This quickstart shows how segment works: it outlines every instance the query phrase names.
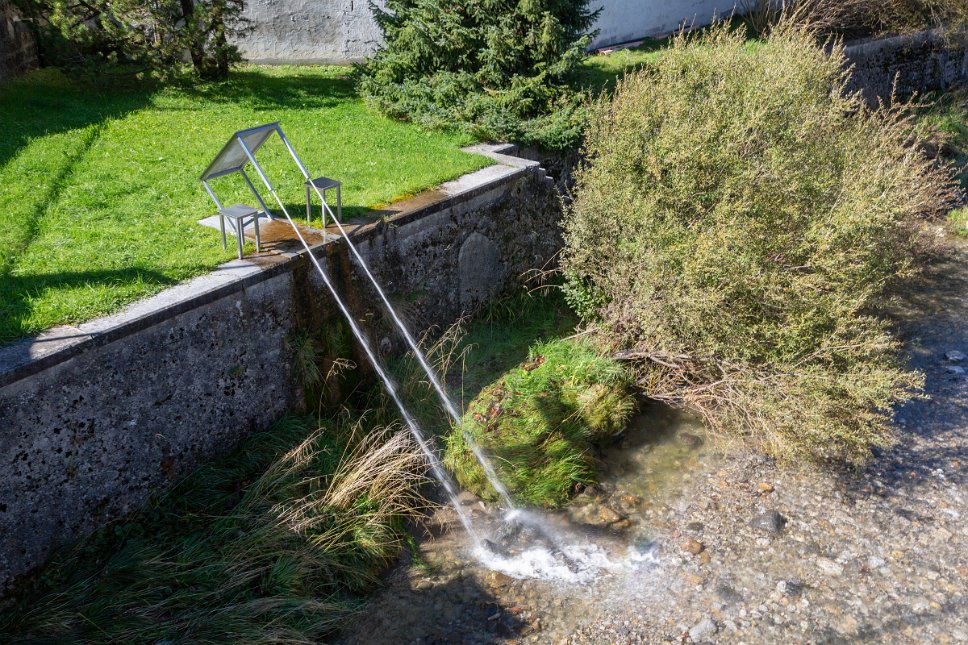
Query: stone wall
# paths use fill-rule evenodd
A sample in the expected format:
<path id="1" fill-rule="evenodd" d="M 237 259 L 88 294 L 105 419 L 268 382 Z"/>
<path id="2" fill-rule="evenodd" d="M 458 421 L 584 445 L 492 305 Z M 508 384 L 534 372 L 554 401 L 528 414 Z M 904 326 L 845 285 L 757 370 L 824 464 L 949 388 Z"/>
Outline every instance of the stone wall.
<path id="1" fill-rule="evenodd" d="M 245 4 L 244 17 L 249 21 L 250 31 L 236 43 L 245 59 L 261 63 L 299 63 L 342 64 L 360 61 L 375 51 L 382 41 L 382 34 L 374 20 L 367 0 L 251 0 Z"/>
<path id="2" fill-rule="evenodd" d="M 8 79 L 38 66 L 38 59 L 37 48 L 32 34 L 26 22 L 22 21 L 19 12 L 6 0 L 0 0 L 0 82 Z"/>
<path id="3" fill-rule="evenodd" d="M 929 91 L 944 89 L 954 84 L 968 82 L 968 35 L 947 35 L 941 31 L 933 30 L 909 35 L 880 39 L 849 45 L 845 50 L 853 69 L 851 89 L 863 91 L 867 100 L 873 103 L 880 98 L 888 99 L 895 93 L 900 96 Z"/>
<path id="4" fill-rule="evenodd" d="M 247 432 L 266 428 L 284 412 L 301 406 L 302 398 L 290 360 L 293 336 L 307 332 L 323 340 L 322 327 L 339 316 L 304 252 L 230 262 L 213 273 L 178 286 L 115 315 L 73 327 L 60 328 L 0 349 L 0 471 L 0 594 L 18 577 L 44 562 L 53 551 L 140 507 L 149 497 L 204 462 L 230 451 Z M 517 161 L 499 164 L 444 185 L 433 202 L 409 209 L 352 233 L 363 253 L 416 334 L 432 325 L 445 326 L 510 284 L 524 270 L 542 266 L 560 247 L 558 198 L 551 181 L 534 162 Z M 342 241 L 314 247 L 358 318 L 365 321 L 372 340 L 386 353 L 402 345 L 374 304 Z M 357 348 L 354 359 L 365 362 Z"/>

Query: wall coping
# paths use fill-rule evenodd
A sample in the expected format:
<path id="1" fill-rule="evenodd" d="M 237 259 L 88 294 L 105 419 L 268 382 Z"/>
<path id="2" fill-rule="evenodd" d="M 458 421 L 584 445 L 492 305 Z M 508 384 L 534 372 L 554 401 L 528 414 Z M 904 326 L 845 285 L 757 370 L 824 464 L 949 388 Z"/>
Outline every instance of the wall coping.
<path id="1" fill-rule="evenodd" d="M 188 311 L 198 308 L 287 272 L 291 264 L 306 253 L 305 248 L 300 251 L 260 255 L 224 263 L 211 272 L 178 284 L 150 297 L 134 302 L 120 311 L 76 325 L 62 325 L 0 347 L 0 387 L 6 386 L 64 362 L 90 349 L 109 344 Z M 381 235 L 389 227 L 399 227 L 444 211 L 475 198 L 538 169 L 538 162 L 516 157 L 517 147 L 506 144 L 478 144 L 463 149 L 468 152 L 490 157 L 495 164 L 444 183 L 435 190 L 426 192 L 433 198 L 429 202 L 424 194 L 390 205 L 392 214 L 386 219 L 361 226 L 348 234 L 356 243 Z M 312 246 L 310 250 L 318 257 L 338 253 L 343 243 L 339 237 Z"/>

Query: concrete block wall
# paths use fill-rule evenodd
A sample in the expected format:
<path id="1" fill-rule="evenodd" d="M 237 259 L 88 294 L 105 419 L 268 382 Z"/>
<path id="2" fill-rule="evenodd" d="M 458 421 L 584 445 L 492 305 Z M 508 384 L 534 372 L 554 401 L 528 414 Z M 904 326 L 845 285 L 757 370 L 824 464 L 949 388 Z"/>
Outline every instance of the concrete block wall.
<path id="1" fill-rule="evenodd" d="M 266 428 L 284 413 L 302 406 L 302 393 L 290 362 L 294 335 L 314 332 L 339 315 L 303 251 L 230 262 L 214 272 L 136 304 L 118 314 L 73 327 L 62 327 L 0 349 L 0 559 L 0 596 L 60 548 L 141 507 L 147 499 L 203 463 L 230 451 L 249 432 Z M 560 248 L 558 195 L 549 178 L 535 163 L 495 154 L 498 164 L 442 186 L 436 198 L 353 232 L 362 252 L 417 335 L 430 326 L 445 326 L 512 283 L 524 270 L 543 266 Z M 312 252 L 320 258 L 381 351 L 390 352 L 403 346 L 375 305 L 344 244 L 338 241 L 315 246 Z M 361 365 L 366 361 L 357 347 L 352 357 Z"/>
<path id="2" fill-rule="evenodd" d="M 39 65 L 37 49 L 33 36 L 26 22 L 22 20 L 18 11 L 6 0 L 0 0 L 0 82 L 35 68 Z"/>

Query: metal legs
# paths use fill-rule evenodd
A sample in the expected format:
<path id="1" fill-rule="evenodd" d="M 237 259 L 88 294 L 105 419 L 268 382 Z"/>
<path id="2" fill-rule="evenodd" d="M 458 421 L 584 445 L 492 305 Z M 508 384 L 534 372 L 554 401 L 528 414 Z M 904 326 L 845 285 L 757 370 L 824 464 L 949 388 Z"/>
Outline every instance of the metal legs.
<path id="1" fill-rule="evenodd" d="M 318 192 L 322 199 L 321 218 L 322 229 L 325 230 L 327 223 L 327 210 L 332 215 L 332 211 L 328 206 L 326 199 L 326 195 L 329 190 L 335 189 L 337 201 L 335 218 L 342 222 L 341 193 L 341 182 L 324 177 L 305 182 L 306 196 L 306 215 L 307 223 L 311 224 L 312 216 L 312 196 L 313 192 Z"/>

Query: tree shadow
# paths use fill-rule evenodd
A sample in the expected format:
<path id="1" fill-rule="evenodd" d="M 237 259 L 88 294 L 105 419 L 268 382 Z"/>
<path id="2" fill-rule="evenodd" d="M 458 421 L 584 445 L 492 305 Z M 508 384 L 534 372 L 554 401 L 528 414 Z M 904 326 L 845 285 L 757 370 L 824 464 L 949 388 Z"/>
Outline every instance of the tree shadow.
<path id="1" fill-rule="evenodd" d="M 963 323 L 968 310 L 968 246 L 959 242 L 959 247 L 953 254 L 932 258 L 917 281 L 894 292 L 890 313 L 908 355 L 908 366 L 925 374 L 925 398 L 913 400 L 900 408 L 895 416 L 899 438 L 897 445 L 876 455 L 871 464 L 859 473 L 843 471 L 840 475 L 844 490 L 853 495 L 875 494 L 888 499 L 901 499 L 922 488 L 940 482 L 961 486 L 968 484 L 968 413 L 968 378 L 948 371 L 951 367 L 968 368 L 968 362 L 955 363 L 945 359 L 945 353 L 953 349 L 968 353 L 968 328 Z M 869 485 L 858 486 L 858 480 Z M 898 513 L 907 512 L 899 506 Z"/>
<path id="2" fill-rule="evenodd" d="M 219 83 L 203 84 L 178 84 L 179 90 L 188 97 L 218 104 L 236 104 L 241 103 L 254 110 L 325 108 L 337 107 L 348 99 L 356 98 L 354 82 L 349 75 L 337 76 L 304 75 L 297 72 L 283 75 L 256 69 L 234 70 L 228 80 Z M 195 109 L 187 106 L 186 110 Z"/>
<path id="3" fill-rule="evenodd" d="M 3 84 L 0 88 L 0 168 L 6 164 L 24 147 L 34 139 L 78 129 L 120 118 L 147 105 L 154 90 L 153 86 L 102 88 L 89 86 L 73 82 L 54 69 L 43 69 Z"/>
<path id="4" fill-rule="evenodd" d="M 135 283 L 164 287 L 176 284 L 178 280 L 153 270 L 142 267 L 129 267 L 121 269 L 95 270 L 28 275 L 4 275 L 0 281 L 0 345 L 22 338 L 33 331 L 26 326 L 32 311 L 32 297 L 46 291 L 98 286 L 128 285 Z M 31 343 L 28 339 L 16 346 L 23 346 L 23 351 L 28 353 Z"/>

